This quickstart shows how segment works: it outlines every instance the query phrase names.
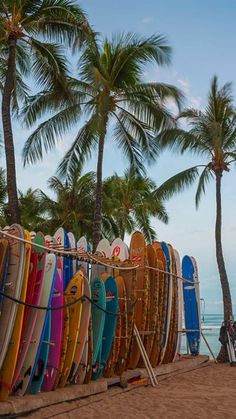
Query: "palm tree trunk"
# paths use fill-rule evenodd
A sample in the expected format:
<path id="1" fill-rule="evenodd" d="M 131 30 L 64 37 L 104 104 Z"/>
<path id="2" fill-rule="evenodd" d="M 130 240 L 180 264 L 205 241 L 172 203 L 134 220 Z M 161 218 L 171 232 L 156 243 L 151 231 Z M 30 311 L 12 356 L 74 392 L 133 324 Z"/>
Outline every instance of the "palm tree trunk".
<path id="1" fill-rule="evenodd" d="M 12 92 L 14 85 L 15 69 L 16 47 L 16 39 L 13 37 L 9 39 L 9 45 L 8 64 L 2 100 L 2 120 L 3 126 L 4 138 L 6 161 L 7 183 L 8 201 L 9 215 L 9 219 L 10 223 L 20 223 L 20 216 L 17 193 L 16 174 L 15 159 L 13 138 L 11 118 L 11 100 Z"/>
<path id="2" fill-rule="evenodd" d="M 102 173 L 103 163 L 104 145 L 107 127 L 108 116 L 104 115 L 102 119 L 102 131 L 99 140 L 98 150 L 97 173 L 96 193 L 95 206 L 94 216 L 93 231 L 93 251 L 95 252 L 98 244 L 101 238 L 102 222 Z"/>
<path id="3" fill-rule="evenodd" d="M 216 216 L 215 231 L 216 251 L 216 255 L 221 284 L 222 291 L 223 297 L 224 321 L 228 321 L 232 319 L 233 315 L 232 304 L 230 289 L 224 261 L 222 246 L 221 229 L 222 231 L 222 218 L 221 195 L 221 186 L 222 172 L 216 172 Z M 225 347 L 226 346 L 222 346 L 219 354 L 218 355 L 218 361 L 228 361 L 227 351 Z"/>

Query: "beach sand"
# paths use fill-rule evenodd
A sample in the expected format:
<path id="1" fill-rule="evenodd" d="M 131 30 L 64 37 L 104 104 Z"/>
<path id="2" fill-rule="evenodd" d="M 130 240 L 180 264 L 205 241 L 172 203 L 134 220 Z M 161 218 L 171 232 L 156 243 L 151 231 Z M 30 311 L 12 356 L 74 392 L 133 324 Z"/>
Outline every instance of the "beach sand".
<path id="1" fill-rule="evenodd" d="M 124 419 L 128 418 L 133 419 L 140 418 L 183 419 L 210 419 L 214 418 L 221 419 L 227 419 L 236 418 L 236 368 L 232 367 L 228 364 L 223 365 L 210 363 L 210 365 L 193 371 L 173 376 L 159 382 L 158 387 L 154 388 L 148 386 L 128 389 L 125 391 L 119 388 L 115 388 L 110 390 L 106 393 L 84 399 L 80 401 L 65 403 L 40 410 L 31 416 L 35 418 L 74 418 L 79 417 L 84 419 L 95 418 Z"/>

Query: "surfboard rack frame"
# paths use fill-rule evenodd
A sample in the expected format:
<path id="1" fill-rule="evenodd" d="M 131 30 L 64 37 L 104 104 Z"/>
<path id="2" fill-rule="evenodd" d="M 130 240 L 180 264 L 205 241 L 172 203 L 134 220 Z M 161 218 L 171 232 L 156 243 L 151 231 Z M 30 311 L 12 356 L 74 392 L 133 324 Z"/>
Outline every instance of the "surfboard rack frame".
<path id="1" fill-rule="evenodd" d="M 134 325 L 134 334 L 136 338 L 137 343 L 147 372 L 149 378 L 152 386 L 155 387 L 156 387 L 158 383 L 156 377 L 156 376 L 152 367 L 146 351 L 141 338 L 140 334 L 136 325 L 135 323 Z"/>

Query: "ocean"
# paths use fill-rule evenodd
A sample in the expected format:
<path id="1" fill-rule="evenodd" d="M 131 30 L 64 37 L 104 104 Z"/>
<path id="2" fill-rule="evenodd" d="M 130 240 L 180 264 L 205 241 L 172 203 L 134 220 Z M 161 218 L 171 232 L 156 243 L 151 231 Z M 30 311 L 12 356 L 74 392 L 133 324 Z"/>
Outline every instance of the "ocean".
<path id="1" fill-rule="evenodd" d="M 218 314 L 204 314 L 201 319 L 202 331 L 211 349 L 216 357 L 218 353 L 220 348 L 219 335 L 220 328 L 222 324 L 223 320 L 223 316 Z M 201 337 L 201 341 L 200 352 L 202 354 L 211 356 L 207 347 L 203 339 Z M 186 338 L 184 334 L 182 337 L 182 342 L 181 349 L 182 353 L 186 353 L 187 352 L 186 347 Z"/>

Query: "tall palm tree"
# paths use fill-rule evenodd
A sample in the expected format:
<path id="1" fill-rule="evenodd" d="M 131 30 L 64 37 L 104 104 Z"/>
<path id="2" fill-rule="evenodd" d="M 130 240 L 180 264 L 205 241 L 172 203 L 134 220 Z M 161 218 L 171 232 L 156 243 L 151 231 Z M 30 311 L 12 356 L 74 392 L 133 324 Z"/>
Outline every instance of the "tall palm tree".
<path id="1" fill-rule="evenodd" d="M 68 0 L 5 0 L 0 2 L 0 54 L 6 58 L 6 73 L 3 85 L 2 102 L 2 118 L 6 158 L 7 178 L 7 184 L 10 218 L 11 222 L 20 222 L 20 215 L 17 194 L 15 159 L 11 115 L 12 105 L 16 83 L 17 71 L 23 76 L 33 76 L 41 89 L 47 89 L 56 84 L 58 88 L 62 88 L 63 80 L 67 73 L 66 61 L 63 55 L 63 50 L 60 44 L 71 45 L 76 41 L 83 38 L 84 30 L 89 31 L 84 14 L 76 2 Z"/>
<path id="2" fill-rule="evenodd" d="M 112 216 L 119 229 L 120 236 L 123 240 L 126 233 L 130 234 L 136 229 L 142 231 L 147 242 L 153 242 L 156 238 L 156 231 L 152 228 L 150 218 L 154 217 L 165 223 L 168 223 L 168 216 L 164 207 L 162 200 L 154 196 L 153 192 L 156 188 L 156 183 L 146 176 L 139 175 L 131 169 L 128 169 L 121 178 L 116 174 L 104 180 L 103 185 L 103 213 Z"/>
<path id="3" fill-rule="evenodd" d="M 60 105 L 60 111 L 42 124 L 36 129 L 26 142 L 23 153 L 25 162 L 33 162 L 42 156 L 43 146 L 47 150 L 73 124 L 77 124 L 81 114 L 86 117 L 86 122 L 78 131 L 76 138 L 59 166 L 59 174 L 64 175 L 90 157 L 94 148 L 98 149 L 97 167 L 96 200 L 94 215 L 93 246 L 95 250 L 101 236 L 102 216 L 102 174 L 104 150 L 105 143 L 108 139 L 108 133 L 129 160 L 132 166 L 137 170 L 142 170 L 145 159 L 149 162 L 156 158 L 158 151 L 158 145 L 154 134 L 165 128 L 174 127 L 174 120 L 167 107 L 167 100 L 171 98 L 179 105 L 183 97 L 176 87 L 160 83 L 145 83 L 143 79 L 144 64 L 154 61 L 160 65 L 168 64 L 170 60 L 171 50 L 163 36 L 154 35 L 148 38 L 143 38 L 131 33 L 114 36 L 110 42 L 107 38 L 101 43 L 94 39 L 82 54 L 79 64 L 80 71 L 78 79 L 69 81 L 76 104 L 66 103 L 64 98 Z M 50 91 L 43 98 L 39 96 L 32 98 L 25 110 L 25 118 L 29 126 L 44 112 L 53 107 L 58 111 L 58 103 L 54 106 L 54 92 Z"/>
<path id="4" fill-rule="evenodd" d="M 160 138 L 160 145 L 163 147 L 169 147 L 182 153 L 188 151 L 205 158 L 206 163 L 192 167 L 172 177 L 157 189 L 156 193 L 161 193 L 165 190 L 164 194 L 168 197 L 177 192 L 190 185 L 199 177 L 196 195 L 196 206 L 198 207 L 202 194 L 204 194 L 207 183 L 213 178 L 216 186 L 216 212 L 215 233 L 216 255 L 223 297 L 224 319 L 226 321 L 233 319 L 233 312 L 230 288 L 225 265 L 222 246 L 222 214 L 221 187 L 222 177 L 224 173 L 229 171 L 232 164 L 236 162 L 236 111 L 233 103 L 232 88 L 230 83 L 225 84 L 222 88 L 218 87 L 217 77 L 215 76 L 212 81 L 206 108 L 202 111 L 194 109 L 188 109 L 182 112 L 179 117 L 184 118 L 190 123 L 190 130 L 187 132 L 181 129 L 177 129 L 166 131 Z M 219 355 L 219 359 L 225 359 L 225 349 L 223 346 Z"/>

